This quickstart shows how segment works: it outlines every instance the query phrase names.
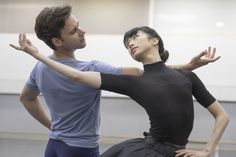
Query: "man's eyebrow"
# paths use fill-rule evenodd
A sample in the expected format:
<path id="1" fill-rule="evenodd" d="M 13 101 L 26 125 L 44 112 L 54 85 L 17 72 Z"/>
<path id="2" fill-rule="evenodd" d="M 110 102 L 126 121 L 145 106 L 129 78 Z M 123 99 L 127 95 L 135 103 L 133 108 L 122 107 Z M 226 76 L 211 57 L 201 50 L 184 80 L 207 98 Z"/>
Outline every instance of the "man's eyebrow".
<path id="1" fill-rule="evenodd" d="M 77 22 L 76 26 L 69 32 L 72 33 L 76 28 L 77 30 L 78 25 L 79 27 L 79 22 Z"/>

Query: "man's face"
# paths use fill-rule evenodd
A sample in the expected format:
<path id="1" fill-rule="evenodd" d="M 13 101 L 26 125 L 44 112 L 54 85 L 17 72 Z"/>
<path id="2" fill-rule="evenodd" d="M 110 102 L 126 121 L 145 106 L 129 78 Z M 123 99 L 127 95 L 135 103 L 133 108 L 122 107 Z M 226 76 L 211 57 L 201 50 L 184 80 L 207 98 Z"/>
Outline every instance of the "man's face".
<path id="1" fill-rule="evenodd" d="M 79 23 L 77 19 L 72 15 L 70 15 L 68 19 L 65 21 L 65 25 L 63 29 L 61 31 L 61 37 L 63 42 L 62 43 L 62 48 L 68 51 L 75 51 L 73 50 L 84 48 L 86 45 L 85 36 L 85 32 L 79 25 Z"/>

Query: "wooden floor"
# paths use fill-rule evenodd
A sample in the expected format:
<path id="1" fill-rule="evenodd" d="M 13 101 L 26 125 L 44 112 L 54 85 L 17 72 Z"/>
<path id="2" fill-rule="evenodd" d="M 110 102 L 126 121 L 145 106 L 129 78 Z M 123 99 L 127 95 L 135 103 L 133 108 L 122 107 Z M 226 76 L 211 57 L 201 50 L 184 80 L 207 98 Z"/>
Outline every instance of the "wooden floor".
<path id="1" fill-rule="evenodd" d="M 45 140 L 32 140 L 26 139 L 28 140 L 18 139 L 0 139 L 0 157 L 43 157 L 44 155 L 44 151 L 47 141 Z M 212 157 L 235 157 L 236 155 L 236 151 L 230 148 L 224 148 L 224 150 L 219 149 Z M 104 152 L 107 149 L 112 145 L 110 144 L 105 144 L 101 143 L 100 146 L 100 153 Z M 190 145 L 193 146 L 194 146 L 194 144 Z"/>

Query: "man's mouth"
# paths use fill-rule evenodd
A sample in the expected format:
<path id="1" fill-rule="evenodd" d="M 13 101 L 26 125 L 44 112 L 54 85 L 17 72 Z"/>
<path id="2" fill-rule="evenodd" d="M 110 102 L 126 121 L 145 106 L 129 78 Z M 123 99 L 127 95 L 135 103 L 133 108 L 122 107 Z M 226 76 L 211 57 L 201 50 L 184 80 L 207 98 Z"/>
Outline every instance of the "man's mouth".
<path id="1" fill-rule="evenodd" d="M 85 42 L 85 38 L 84 38 L 79 41 L 81 42 Z"/>

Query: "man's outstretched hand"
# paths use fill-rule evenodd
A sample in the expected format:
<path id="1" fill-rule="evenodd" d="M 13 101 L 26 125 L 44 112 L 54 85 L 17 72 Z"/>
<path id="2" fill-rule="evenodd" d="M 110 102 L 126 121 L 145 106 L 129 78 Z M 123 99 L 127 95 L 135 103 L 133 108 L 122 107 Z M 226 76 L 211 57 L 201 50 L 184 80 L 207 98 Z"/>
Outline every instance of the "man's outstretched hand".
<path id="1" fill-rule="evenodd" d="M 192 65 L 189 67 L 193 68 L 189 70 L 193 70 L 200 67 L 209 64 L 207 63 L 211 63 L 216 61 L 222 56 L 219 56 L 215 57 L 216 49 L 217 48 L 213 48 L 213 49 L 210 47 L 208 47 L 208 49 L 202 52 L 196 56 L 192 58 L 189 64 Z"/>

